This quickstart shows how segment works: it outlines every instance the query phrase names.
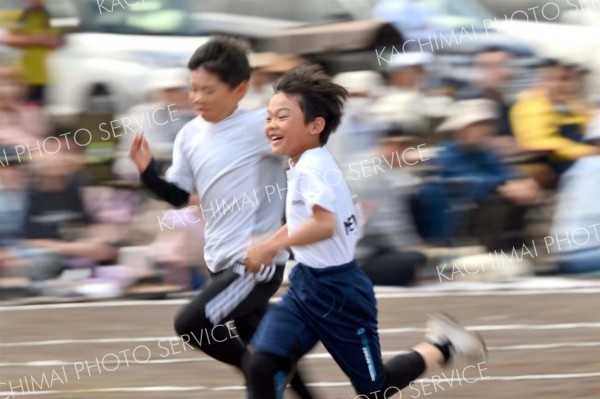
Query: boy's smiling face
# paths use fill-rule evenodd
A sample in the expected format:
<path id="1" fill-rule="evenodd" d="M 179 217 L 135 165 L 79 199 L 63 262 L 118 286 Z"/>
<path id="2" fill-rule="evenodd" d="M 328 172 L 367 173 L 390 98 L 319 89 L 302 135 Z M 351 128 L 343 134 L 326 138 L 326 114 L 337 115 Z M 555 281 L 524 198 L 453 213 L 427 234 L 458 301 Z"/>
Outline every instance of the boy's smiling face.
<path id="1" fill-rule="evenodd" d="M 267 119 L 265 125 L 265 135 L 269 140 L 273 151 L 278 155 L 288 155 L 292 160 L 292 162 L 296 162 L 302 153 L 308 149 L 315 148 L 320 146 L 319 137 L 325 126 L 325 120 L 321 117 L 317 117 L 313 121 L 306 123 L 304 113 L 300 107 L 299 101 L 296 95 L 289 95 L 282 92 L 277 92 L 270 100 L 267 112 Z"/>

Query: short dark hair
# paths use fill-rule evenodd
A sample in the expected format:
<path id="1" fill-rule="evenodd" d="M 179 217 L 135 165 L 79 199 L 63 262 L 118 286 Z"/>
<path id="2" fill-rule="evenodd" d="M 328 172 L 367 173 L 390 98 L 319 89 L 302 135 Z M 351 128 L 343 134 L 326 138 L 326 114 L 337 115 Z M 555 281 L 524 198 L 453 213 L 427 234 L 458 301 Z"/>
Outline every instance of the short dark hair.
<path id="1" fill-rule="evenodd" d="M 321 146 L 326 144 L 330 134 L 336 130 L 340 123 L 344 101 L 348 96 L 348 91 L 343 87 L 332 82 L 331 78 L 326 74 L 320 66 L 316 65 L 305 65 L 289 70 L 273 85 L 275 93 L 280 92 L 290 95 L 297 96 L 300 107 L 304 114 L 306 124 L 313 121 L 318 117 L 323 117 L 325 120 L 325 126 L 319 137 Z"/>
<path id="2" fill-rule="evenodd" d="M 198 48 L 191 57 L 187 64 L 188 68 L 192 71 L 201 67 L 207 71 L 218 76 L 221 81 L 228 84 L 232 88 L 237 86 L 241 83 L 250 79 L 250 68 L 247 56 L 247 46 L 241 41 L 231 37 L 219 35 L 212 38 L 206 43 Z"/>

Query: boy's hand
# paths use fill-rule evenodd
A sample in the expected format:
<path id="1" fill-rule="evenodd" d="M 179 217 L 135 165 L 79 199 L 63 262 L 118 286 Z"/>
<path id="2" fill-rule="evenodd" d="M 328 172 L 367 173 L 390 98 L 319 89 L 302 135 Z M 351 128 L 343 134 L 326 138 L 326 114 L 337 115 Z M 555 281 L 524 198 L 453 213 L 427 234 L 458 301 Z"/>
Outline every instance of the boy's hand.
<path id="1" fill-rule="evenodd" d="M 249 271 L 253 273 L 257 273 L 261 270 L 261 266 L 268 266 L 272 264 L 274 259 L 277 254 L 278 250 L 273 244 L 270 240 L 268 240 L 253 245 L 248 249 L 245 261 L 246 266 Z"/>
<path id="2" fill-rule="evenodd" d="M 151 162 L 153 156 L 147 141 L 142 134 L 136 134 L 131 144 L 129 151 L 129 156 L 135 164 L 140 174 L 145 171 L 148 166 Z"/>

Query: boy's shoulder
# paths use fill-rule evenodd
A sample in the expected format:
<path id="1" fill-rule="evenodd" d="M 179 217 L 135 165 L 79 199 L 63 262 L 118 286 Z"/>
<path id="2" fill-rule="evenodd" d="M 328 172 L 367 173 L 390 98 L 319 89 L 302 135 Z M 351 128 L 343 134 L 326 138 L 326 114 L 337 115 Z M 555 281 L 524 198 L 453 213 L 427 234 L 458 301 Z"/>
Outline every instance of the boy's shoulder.
<path id="1" fill-rule="evenodd" d="M 323 171 L 324 169 L 339 168 L 332 154 L 326 148 L 322 147 L 318 147 L 306 151 L 302 154 L 296 165 L 296 169 L 300 171 Z"/>
<path id="2" fill-rule="evenodd" d="M 238 113 L 237 114 L 241 117 L 247 118 L 253 120 L 263 123 L 265 122 L 267 113 L 267 109 L 263 107 L 259 108 L 255 108 L 249 109 L 244 108 L 240 109 Z"/>
<path id="3" fill-rule="evenodd" d="M 267 115 L 266 108 L 259 108 L 257 109 L 241 109 L 235 113 L 234 119 L 236 123 L 242 123 L 246 126 L 258 128 L 259 133 L 262 135 L 263 130 Z"/>
<path id="4" fill-rule="evenodd" d="M 205 121 L 200 116 L 196 116 L 196 117 L 184 124 L 181 128 L 176 137 L 181 140 L 190 134 L 196 133 L 206 128 L 209 124 Z"/>
<path id="5" fill-rule="evenodd" d="M 265 121 L 266 109 L 258 109 L 254 110 L 239 110 L 226 121 L 222 121 L 217 129 L 221 130 L 222 137 L 226 137 L 230 134 L 238 135 L 240 131 L 251 133 L 239 136 L 240 139 L 255 141 L 266 141 L 264 137 L 263 129 Z M 180 130 L 177 136 L 181 141 L 200 133 L 213 131 L 216 125 L 206 121 L 201 116 L 197 116 L 185 124 Z"/>

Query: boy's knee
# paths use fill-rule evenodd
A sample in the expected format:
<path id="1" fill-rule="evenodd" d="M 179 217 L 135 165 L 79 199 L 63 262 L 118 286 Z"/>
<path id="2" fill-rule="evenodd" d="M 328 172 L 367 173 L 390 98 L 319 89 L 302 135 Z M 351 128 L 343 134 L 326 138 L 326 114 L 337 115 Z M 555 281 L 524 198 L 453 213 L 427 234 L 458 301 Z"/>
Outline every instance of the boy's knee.
<path id="1" fill-rule="evenodd" d="M 273 386 L 278 376 L 287 376 L 290 370 L 291 369 L 290 360 L 264 352 L 257 352 L 253 353 L 247 352 L 244 357 L 242 363 L 244 373 L 250 384 L 254 386 Z M 284 386 L 287 385 L 287 377 L 285 382 Z"/>
<path id="2" fill-rule="evenodd" d="M 211 323 L 204 317 L 202 315 L 193 317 L 189 316 L 186 312 L 182 312 L 175 318 L 174 323 L 174 328 L 177 335 L 180 336 L 189 335 L 195 331 L 199 331 L 205 328 L 211 329 Z"/>

